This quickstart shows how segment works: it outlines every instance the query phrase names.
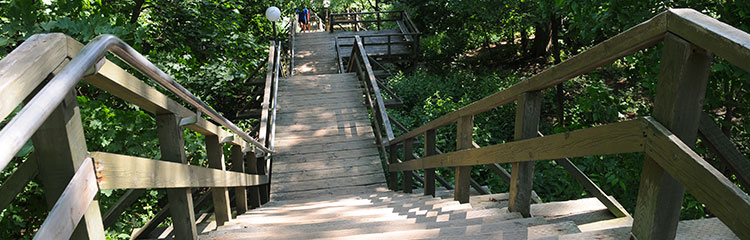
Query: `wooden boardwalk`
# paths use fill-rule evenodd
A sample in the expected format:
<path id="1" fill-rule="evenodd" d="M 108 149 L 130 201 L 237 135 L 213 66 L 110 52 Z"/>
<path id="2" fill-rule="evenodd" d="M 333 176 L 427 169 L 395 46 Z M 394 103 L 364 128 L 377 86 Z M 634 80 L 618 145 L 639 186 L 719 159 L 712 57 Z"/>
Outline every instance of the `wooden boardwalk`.
<path id="1" fill-rule="evenodd" d="M 385 179 L 367 109 L 363 103 L 363 91 L 355 73 L 337 74 L 333 35 L 326 32 L 299 33 L 296 39 L 295 76 L 281 80 L 279 84 L 276 147 L 278 154 L 274 159 L 273 170 L 272 199 L 277 200 L 287 200 L 373 192 L 377 187 L 384 187 Z"/>

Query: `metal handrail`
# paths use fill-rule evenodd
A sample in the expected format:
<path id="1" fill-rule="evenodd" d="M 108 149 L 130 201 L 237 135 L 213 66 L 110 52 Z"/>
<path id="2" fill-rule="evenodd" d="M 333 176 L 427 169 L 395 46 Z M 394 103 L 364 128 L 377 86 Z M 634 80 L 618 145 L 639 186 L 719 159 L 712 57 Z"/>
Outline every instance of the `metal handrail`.
<path id="1" fill-rule="evenodd" d="M 0 168 L 4 168 L 14 156 L 39 128 L 88 71 L 98 62 L 102 59 L 107 51 L 111 52 L 133 67 L 141 72 L 204 113 L 223 126 L 228 128 L 245 140 L 252 143 L 263 152 L 272 153 L 274 152 L 250 136 L 187 90 L 126 43 L 113 35 L 104 34 L 97 37 L 85 46 L 78 55 L 74 58 L 32 98 L 0 132 Z"/>
<path id="2" fill-rule="evenodd" d="M 270 126 L 268 136 L 268 142 L 270 150 L 274 152 L 274 146 L 276 123 L 277 102 L 278 94 L 278 89 L 280 66 L 281 62 L 280 61 L 280 51 L 276 51 L 276 54 L 274 62 L 275 67 L 274 68 L 273 86 L 271 115 L 270 120 Z M 281 42 L 277 42 L 277 49 L 281 49 Z"/>

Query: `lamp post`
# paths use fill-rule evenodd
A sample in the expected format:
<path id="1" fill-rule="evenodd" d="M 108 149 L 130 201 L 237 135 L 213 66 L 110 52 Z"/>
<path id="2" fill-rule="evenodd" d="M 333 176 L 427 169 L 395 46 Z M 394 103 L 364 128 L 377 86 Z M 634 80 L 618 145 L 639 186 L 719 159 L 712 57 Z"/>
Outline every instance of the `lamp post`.
<path id="1" fill-rule="evenodd" d="M 278 42 L 277 37 L 277 33 L 276 26 L 275 22 L 280 18 L 281 14 L 281 13 L 278 7 L 273 6 L 268 8 L 267 9 L 265 13 L 266 18 L 273 23 L 274 43 Z"/>
<path id="2" fill-rule="evenodd" d="M 325 11 L 325 15 L 326 27 L 328 28 L 330 24 L 330 20 L 329 19 L 330 17 L 328 9 L 330 5 L 330 1 L 328 0 L 324 0 L 323 3 L 323 4 Z M 327 28 L 326 30 L 328 30 Z"/>

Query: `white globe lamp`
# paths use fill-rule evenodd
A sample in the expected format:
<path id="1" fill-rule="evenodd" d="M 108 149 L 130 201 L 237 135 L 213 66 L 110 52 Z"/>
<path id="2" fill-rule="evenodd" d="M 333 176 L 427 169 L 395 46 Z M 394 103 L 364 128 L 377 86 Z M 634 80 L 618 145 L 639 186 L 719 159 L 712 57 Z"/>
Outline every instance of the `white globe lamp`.
<path id="1" fill-rule="evenodd" d="M 266 18 L 270 21 L 273 22 L 277 21 L 280 18 L 281 14 L 281 13 L 278 7 L 273 6 L 268 8 L 267 9 L 265 13 Z"/>

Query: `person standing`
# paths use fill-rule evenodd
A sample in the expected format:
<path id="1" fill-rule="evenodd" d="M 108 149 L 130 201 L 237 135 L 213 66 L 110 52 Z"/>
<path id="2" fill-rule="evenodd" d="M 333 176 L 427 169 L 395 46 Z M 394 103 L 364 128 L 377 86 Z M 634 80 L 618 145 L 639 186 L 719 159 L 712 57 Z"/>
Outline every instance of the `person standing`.
<path id="1" fill-rule="evenodd" d="M 304 16 L 304 29 L 306 29 L 309 33 L 310 29 L 310 23 L 309 10 L 306 8 L 304 8 L 302 12 Z"/>
<path id="2" fill-rule="evenodd" d="M 298 20 L 297 18 L 300 28 L 300 32 L 304 32 L 305 28 L 305 19 L 306 17 L 303 12 L 298 9 L 296 9 L 295 12 L 298 16 L 297 15 Z"/>

